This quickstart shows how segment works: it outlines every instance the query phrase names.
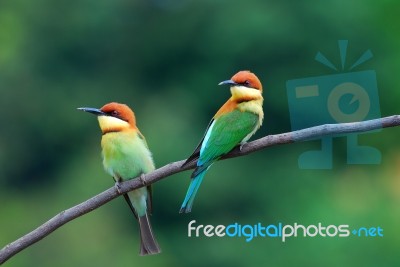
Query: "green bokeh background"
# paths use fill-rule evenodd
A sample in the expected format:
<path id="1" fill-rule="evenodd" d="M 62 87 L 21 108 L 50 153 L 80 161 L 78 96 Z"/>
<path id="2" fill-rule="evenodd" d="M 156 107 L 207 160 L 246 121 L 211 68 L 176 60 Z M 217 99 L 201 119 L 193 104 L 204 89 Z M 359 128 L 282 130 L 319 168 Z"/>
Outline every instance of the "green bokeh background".
<path id="1" fill-rule="evenodd" d="M 368 48 L 375 56 L 358 69 L 374 69 L 377 75 L 382 116 L 398 114 L 400 93 L 400 49 L 399 20 L 400 4 L 396 1 L 273 1 L 255 0 L 243 1 L 113 0 L 50 1 L 2 0 L 0 6 L 0 247 L 29 232 L 59 212 L 75 205 L 112 186 L 112 180 L 102 169 L 100 153 L 100 132 L 95 117 L 75 110 L 80 106 L 99 107 L 108 102 L 116 101 L 128 104 L 136 113 L 139 128 L 146 137 L 158 167 L 187 157 L 198 143 L 210 118 L 229 96 L 229 89 L 216 86 L 218 82 L 229 78 L 238 70 L 249 69 L 256 73 L 263 83 L 265 120 L 256 137 L 291 131 L 285 84 L 290 79 L 330 74 L 334 72 L 313 60 L 317 51 L 322 51 L 334 64 L 339 65 L 337 39 L 349 39 L 347 62 L 353 62 Z M 153 227 L 163 251 L 159 256 L 138 257 L 138 226 L 124 201 L 119 198 L 65 225 L 44 239 L 9 260 L 4 266 L 258 266 L 398 266 L 400 243 L 400 150 L 397 141 L 400 129 L 392 128 L 361 136 L 359 141 L 382 151 L 382 163 L 378 165 L 346 165 L 346 138 L 334 139 L 334 166 L 332 170 L 300 170 L 296 161 L 302 152 L 319 147 L 316 141 L 272 147 L 247 156 L 219 162 L 211 168 L 200 190 L 191 214 L 177 214 L 187 189 L 190 172 L 176 174 L 155 184 Z M 258 223 L 349 224 L 351 228 L 379 226 L 384 229 L 384 237 L 314 238 L 292 238 L 283 243 L 277 238 L 257 238 L 248 243 L 242 238 L 188 238 L 186 225 L 192 220 L 197 220 L 198 224 L 253 224 Z"/>

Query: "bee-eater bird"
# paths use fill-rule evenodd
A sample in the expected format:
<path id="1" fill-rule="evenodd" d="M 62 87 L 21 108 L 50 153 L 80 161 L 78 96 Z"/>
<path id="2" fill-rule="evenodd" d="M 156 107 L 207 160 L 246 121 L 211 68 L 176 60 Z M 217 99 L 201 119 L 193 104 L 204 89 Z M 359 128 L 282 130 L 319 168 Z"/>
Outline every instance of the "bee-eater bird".
<path id="1" fill-rule="evenodd" d="M 154 170 L 155 168 L 151 153 L 143 136 L 137 127 L 134 112 L 126 105 L 112 102 L 99 109 L 86 107 L 77 109 L 96 115 L 102 132 L 101 144 L 102 148 L 103 164 L 105 171 L 111 175 L 115 181 L 118 189 L 119 182 L 137 177 L 150 172 Z M 124 195 L 127 202 L 139 223 L 141 243 L 140 248 L 140 255 L 156 254 L 161 252 L 158 244 L 154 237 L 149 219 L 149 215 L 151 214 L 152 202 L 151 186 L 147 186 L 131 191 Z"/>
<path id="2" fill-rule="evenodd" d="M 194 199 L 206 172 L 220 157 L 229 152 L 238 145 L 242 146 L 260 127 L 264 116 L 262 107 L 263 101 L 261 83 L 257 76 L 249 71 L 239 71 L 229 80 L 223 81 L 218 85 L 230 85 L 231 96 L 228 100 L 218 111 L 214 116 L 210 122 L 203 138 L 193 153 L 181 167 L 197 160 L 197 166 L 191 176 L 191 181 L 187 193 L 180 210 L 180 213 L 184 212 L 187 213 L 191 211 Z"/>

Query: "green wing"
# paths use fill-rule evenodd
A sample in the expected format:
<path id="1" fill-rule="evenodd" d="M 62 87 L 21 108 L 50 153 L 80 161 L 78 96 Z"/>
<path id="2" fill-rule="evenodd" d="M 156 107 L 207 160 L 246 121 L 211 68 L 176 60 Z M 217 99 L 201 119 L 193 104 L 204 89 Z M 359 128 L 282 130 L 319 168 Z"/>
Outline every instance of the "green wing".
<path id="1" fill-rule="evenodd" d="M 194 162 L 198 160 L 200 156 L 200 150 L 205 137 L 210 127 L 214 121 L 214 119 L 212 119 L 209 123 L 204 134 L 204 135 L 201 140 L 197 146 L 194 151 L 184 163 L 181 167 L 182 168 L 189 164 L 190 163 Z"/>
<path id="2" fill-rule="evenodd" d="M 197 165 L 200 166 L 204 165 L 205 168 L 211 165 L 213 161 L 217 160 L 218 158 L 232 150 L 236 146 L 249 134 L 254 130 L 257 125 L 259 118 L 256 114 L 248 112 L 242 112 L 237 109 L 222 116 L 215 120 L 208 130 L 201 146 L 199 161 Z"/>

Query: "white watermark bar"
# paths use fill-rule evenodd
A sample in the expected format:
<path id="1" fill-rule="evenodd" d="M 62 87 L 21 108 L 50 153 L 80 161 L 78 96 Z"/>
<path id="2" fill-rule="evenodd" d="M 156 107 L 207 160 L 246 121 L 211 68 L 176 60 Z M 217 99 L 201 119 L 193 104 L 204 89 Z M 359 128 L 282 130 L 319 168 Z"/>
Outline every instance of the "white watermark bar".
<path id="1" fill-rule="evenodd" d="M 293 224 L 285 224 L 281 223 L 265 225 L 261 223 L 251 224 L 244 224 L 234 223 L 227 225 L 209 225 L 197 224 L 197 220 L 193 220 L 188 223 L 188 237 L 226 237 L 230 237 L 245 238 L 246 242 L 249 242 L 258 237 L 280 238 L 283 243 L 289 238 L 298 237 L 326 237 L 330 238 L 337 237 L 348 237 L 352 236 L 363 237 L 383 237 L 383 230 L 380 226 L 376 227 L 366 227 L 352 228 L 347 224 L 336 225 L 332 224 L 326 226 L 321 223 L 306 225 L 299 224 L 296 222 Z"/>

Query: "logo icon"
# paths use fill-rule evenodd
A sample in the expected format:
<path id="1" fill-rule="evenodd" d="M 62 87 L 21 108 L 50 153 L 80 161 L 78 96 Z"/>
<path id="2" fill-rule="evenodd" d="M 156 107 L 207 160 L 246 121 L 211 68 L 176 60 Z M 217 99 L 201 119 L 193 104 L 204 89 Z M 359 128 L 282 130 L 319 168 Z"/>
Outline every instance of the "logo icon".
<path id="1" fill-rule="evenodd" d="M 372 70 L 356 71 L 352 70 L 367 61 L 373 57 L 372 53 L 369 49 L 363 53 L 360 58 L 345 71 L 346 67 L 346 59 L 348 40 L 338 40 L 341 63 L 341 71 L 339 72 L 337 67 L 320 52 L 316 53 L 315 60 L 335 71 L 340 73 L 297 79 L 287 81 L 286 86 L 288 98 L 291 122 L 291 126 L 293 131 L 324 124 L 355 122 L 373 119 L 380 118 L 380 108 L 376 77 L 376 72 Z M 304 169 L 332 169 L 332 142 L 333 136 L 321 138 L 321 149 L 316 151 L 308 151 L 301 154 L 298 160 L 299 168 Z M 347 164 L 379 164 L 381 161 L 381 152 L 375 148 L 367 146 L 362 146 L 358 144 L 358 134 L 346 134 L 347 142 Z"/>

